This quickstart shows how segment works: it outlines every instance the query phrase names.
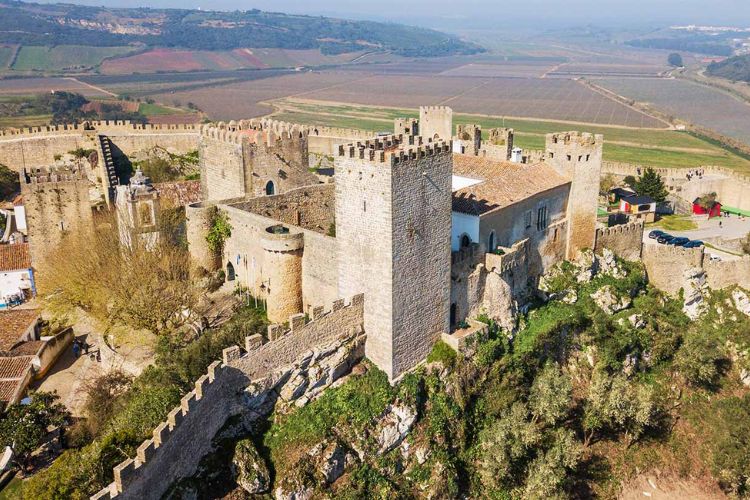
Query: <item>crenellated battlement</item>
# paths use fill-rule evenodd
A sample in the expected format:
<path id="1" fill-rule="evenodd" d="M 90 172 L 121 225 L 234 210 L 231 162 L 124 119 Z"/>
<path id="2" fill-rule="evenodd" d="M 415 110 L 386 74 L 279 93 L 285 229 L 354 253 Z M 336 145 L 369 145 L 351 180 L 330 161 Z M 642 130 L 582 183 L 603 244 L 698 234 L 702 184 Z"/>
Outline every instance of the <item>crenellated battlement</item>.
<path id="1" fill-rule="evenodd" d="M 364 303 L 364 294 L 358 294 L 353 296 L 347 301 L 344 299 L 339 299 L 333 302 L 329 307 L 321 306 L 311 308 L 308 314 L 299 314 L 291 315 L 287 323 L 273 324 L 269 325 L 267 332 L 269 340 L 273 341 L 289 333 L 297 332 L 304 327 L 312 324 L 331 314 L 346 308 L 359 307 L 363 307 Z"/>
<path id="2" fill-rule="evenodd" d="M 640 220 L 610 227 L 597 228 L 597 237 L 612 236 L 630 233 L 643 233 L 644 222 Z"/>
<path id="3" fill-rule="evenodd" d="M 47 135 L 93 133 L 99 132 L 106 133 L 120 132 L 147 133 L 170 133 L 168 132 L 179 133 L 189 132 L 198 133 L 200 125 L 196 124 L 144 124 L 132 122 L 128 120 L 103 120 L 78 123 L 51 125 L 17 128 L 9 128 L 0 130 L 0 138 L 17 138 L 43 136 Z"/>
<path id="4" fill-rule="evenodd" d="M 594 134 L 586 132 L 572 131 L 548 134 L 546 137 L 548 147 L 552 144 L 562 144 L 566 146 L 574 145 L 579 146 L 592 146 L 602 145 L 604 140 L 602 134 Z"/>
<path id="5" fill-rule="evenodd" d="M 346 145 L 340 145 L 337 156 L 343 158 L 355 158 L 366 161 L 381 163 L 386 163 L 393 165 L 407 161 L 429 156 L 451 152 L 451 143 L 441 140 L 434 142 L 426 141 L 422 136 L 410 136 L 396 135 L 382 137 Z"/>
<path id="6" fill-rule="evenodd" d="M 489 253 L 485 254 L 485 266 L 488 271 L 503 274 L 507 272 L 512 271 L 522 266 L 526 265 L 528 252 L 529 243 L 529 239 L 524 239 L 515 243 L 509 248 L 500 248 L 505 252 L 501 255 L 494 253 Z"/>

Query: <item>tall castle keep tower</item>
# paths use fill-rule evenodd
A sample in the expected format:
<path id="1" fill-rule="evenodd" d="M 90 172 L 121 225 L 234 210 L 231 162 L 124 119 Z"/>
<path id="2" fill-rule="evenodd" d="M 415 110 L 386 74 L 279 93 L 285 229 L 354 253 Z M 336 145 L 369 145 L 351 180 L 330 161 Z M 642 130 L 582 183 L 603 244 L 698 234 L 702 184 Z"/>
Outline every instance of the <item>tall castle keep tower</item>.
<path id="1" fill-rule="evenodd" d="M 489 134 L 488 143 L 505 153 L 505 160 L 511 160 L 512 152 L 514 145 L 514 130 L 510 128 L 493 128 L 488 131 Z"/>
<path id="2" fill-rule="evenodd" d="M 447 141 L 451 141 L 453 129 L 452 124 L 453 113 L 451 108 L 443 106 L 425 106 L 420 108 L 419 129 L 419 134 L 427 140 L 434 140 L 438 138 Z"/>
<path id="3" fill-rule="evenodd" d="M 569 222 L 567 259 L 574 259 L 583 249 L 595 247 L 596 218 L 602 161 L 603 135 L 575 132 L 563 132 L 565 133 L 547 134 L 546 139 L 546 161 L 560 174 L 571 180 L 571 187 L 567 207 Z"/>
<path id="4" fill-rule="evenodd" d="M 394 136 L 340 147 L 335 162 L 336 190 L 336 238 L 338 242 L 339 296 L 346 296 L 353 291 L 365 294 L 364 326 L 367 333 L 366 354 L 394 380 L 426 358 L 441 333 L 449 331 L 449 321 L 451 250 L 450 245 L 452 156 L 450 143 L 441 141 L 427 144 L 421 137 Z"/>
<path id="5" fill-rule="evenodd" d="M 480 125 L 472 124 L 461 124 L 456 126 L 456 136 L 454 139 L 454 152 L 471 155 L 478 155 L 482 145 L 482 131 Z"/>

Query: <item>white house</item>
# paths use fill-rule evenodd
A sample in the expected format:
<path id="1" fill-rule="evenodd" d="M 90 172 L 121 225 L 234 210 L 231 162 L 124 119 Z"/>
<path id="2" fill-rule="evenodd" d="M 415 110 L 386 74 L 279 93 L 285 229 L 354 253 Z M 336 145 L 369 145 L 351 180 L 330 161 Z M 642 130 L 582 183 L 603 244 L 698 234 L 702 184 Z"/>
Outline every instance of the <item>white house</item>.
<path id="1" fill-rule="evenodd" d="M 28 243 L 9 245 L 0 245 L 0 309 L 4 309 L 32 298 L 36 293 L 34 277 Z"/>

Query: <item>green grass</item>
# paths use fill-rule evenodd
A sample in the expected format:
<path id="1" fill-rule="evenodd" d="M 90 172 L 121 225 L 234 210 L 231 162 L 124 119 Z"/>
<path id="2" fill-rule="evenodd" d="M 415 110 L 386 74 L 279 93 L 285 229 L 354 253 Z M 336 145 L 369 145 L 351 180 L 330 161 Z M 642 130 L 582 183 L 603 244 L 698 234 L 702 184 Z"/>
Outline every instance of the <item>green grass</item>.
<path id="1" fill-rule="evenodd" d="M 15 476 L 0 492 L 0 500 L 8 500 L 12 499 L 19 498 L 20 494 L 20 488 L 22 484 L 22 480 Z"/>
<path id="2" fill-rule="evenodd" d="M 0 128 L 20 128 L 25 127 L 47 125 L 52 119 L 52 115 L 28 115 L 30 116 L 10 117 L 0 117 Z"/>
<path id="3" fill-rule="evenodd" d="M 144 115 L 149 116 L 164 115 L 168 115 L 179 114 L 184 113 L 184 111 L 176 108 L 170 108 L 157 104 L 141 103 L 139 107 L 139 112 Z"/>
<path id="4" fill-rule="evenodd" d="M 668 216 L 663 216 L 656 222 L 649 227 L 656 227 L 670 231 L 690 231 L 698 228 L 697 224 L 688 216 L 672 215 L 666 215 Z"/>
<path id="5" fill-rule="evenodd" d="M 605 135 L 604 160 L 608 161 L 667 167 L 690 168 L 711 165 L 722 166 L 750 173 L 750 161 L 719 145 L 684 132 L 671 130 L 637 129 L 595 125 L 583 125 L 561 122 L 454 114 L 454 124 L 478 123 L 486 132 L 490 128 L 503 126 L 513 128 L 516 134 L 515 142 L 520 148 L 540 150 L 544 148 L 545 134 L 573 130 L 581 130 Z M 294 107 L 275 116 L 276 119 L 307 124 L 316 124 L 347 128 L 356 128 L 377 131 L 392 131 L 392 119 L 399 117 L 418 117 L 418 112 L 413 109 L 374 108 L 355 105 L 333 105 L 294 102 L 289 105 Z"/>
<path id="6" fill-rule="evenodd" d="M 106 58 L 126 54 L 133 51 L 133 47 L 102 47 L 67 45 L 53 47 L 35 46 L 22 46 L 12 69 L 16 71 L 71 71 L 88 69 L 97 66 Z"/>
<path id="7" fill-rule="evenodd" d="M 14 54 L 16 50 L 15 46 L 4 45 L 0 45 L 0 69 L 6 69 L 9 65 Z"/>

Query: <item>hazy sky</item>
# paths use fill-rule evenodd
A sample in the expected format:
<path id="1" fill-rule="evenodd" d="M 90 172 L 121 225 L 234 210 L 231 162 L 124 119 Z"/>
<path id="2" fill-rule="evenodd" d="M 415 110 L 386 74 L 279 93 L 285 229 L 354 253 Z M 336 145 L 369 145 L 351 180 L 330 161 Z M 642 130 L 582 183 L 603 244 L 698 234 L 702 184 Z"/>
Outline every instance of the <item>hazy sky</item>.
<path id="1" fill-rule="evenodd" d="M 378 20 L 387 19 L 414 25 L 439 25 L 444 28 L 455 23 L 457 28 L 472 27 L 504 27 L 514 23 L 538 23 L 552 29 L 557 25 L 586 24 L 592 22 L 615 24 L 619 23 L 658 25 L 677 23 L 721 23 L 750 26 L 750 0 L 449 0 L 319 0 L 315 1 L 279 0 L 261 2 L 254 0 L 66 0 L 70 2 L 92 5 L 200 8 L 216 10 L 245 10 L 254 8 L 283 12 L 327 15 Z M 45 3 L 54 3 L 48 0 L 40 0 Z"/>

